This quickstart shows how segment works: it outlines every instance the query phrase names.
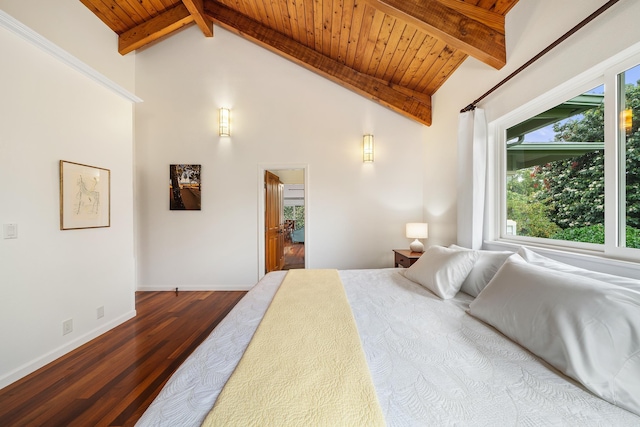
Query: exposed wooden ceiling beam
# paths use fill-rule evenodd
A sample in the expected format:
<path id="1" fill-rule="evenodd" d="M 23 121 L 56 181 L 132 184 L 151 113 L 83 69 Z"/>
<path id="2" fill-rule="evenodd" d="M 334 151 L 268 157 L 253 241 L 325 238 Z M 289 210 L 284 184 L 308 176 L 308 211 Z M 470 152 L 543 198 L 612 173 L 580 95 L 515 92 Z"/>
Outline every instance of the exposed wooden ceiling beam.
<path id="1" fill-rule="evenodd" d="M 213 37 L 213 22 L 204 15 L 204 9 L 203 0 L 182 0 L 182 2 L 187 8 L 193 17 L 195 22 L 206 37 Z"/>
<path id="2" fill-rule="evenodd" d="M 431 97 L 405 88 L 400 88 L 383 81 L 356 71 L 267 27 L 213 0 L 205 0 L 205 14 L 216 23 L 229 30 L 251 41 L 349 89 L 373 100 L 401 114 L 426 125 L 431 125 Z"/>
<path id="3" fill-rule="evenodd" d="M 170 9 L 146 22 L 135 27 L 119 36 L 118 46 L 118 50 L 120 54 L 124 55 L 158 39 L 180 28 L 193 22 L 194 18 L 185 5 L 181 4 L 171 9 Z"/>
<path id="4" fill-rule="evenodd" d="M 453 47 L 460 50 L 497 69 L 502 68 L 506 63 L 505 23 L 504 16 L 467 3 L 460 2 L 456 0 L 422 0 L 418 2 L 402 0 L 365 0 L 372 6 L 381 11 L 413 25 L 417 28 L 442 40 Z"/>
<path id="5" fill-rule="evenodd" d="M 436 0 L 443 5 L 484 24 L 503 33 L 504 35 L 505 25 L 505 18 L 504 14 L 500 14 L 459 0 Z"/>

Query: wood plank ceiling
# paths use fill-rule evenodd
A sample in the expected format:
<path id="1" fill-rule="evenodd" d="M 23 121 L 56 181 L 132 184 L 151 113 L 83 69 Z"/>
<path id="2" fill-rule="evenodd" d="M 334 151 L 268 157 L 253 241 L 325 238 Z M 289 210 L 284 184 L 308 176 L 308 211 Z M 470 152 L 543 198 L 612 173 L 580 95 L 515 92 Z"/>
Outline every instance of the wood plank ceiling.
<path id="1" fill-rule="evenodd" d="M 431 96 L 469 55 L 499 70 L 506 62 L 505 15 L 519 0 L 79 0 L 119 36 L 118 51 L 124 55 L 158 40 L 187 25 L 197 25 L 206 37 L 214 37 L 214 23 L 372 100 L 425 125 L 431 125 Z"/>

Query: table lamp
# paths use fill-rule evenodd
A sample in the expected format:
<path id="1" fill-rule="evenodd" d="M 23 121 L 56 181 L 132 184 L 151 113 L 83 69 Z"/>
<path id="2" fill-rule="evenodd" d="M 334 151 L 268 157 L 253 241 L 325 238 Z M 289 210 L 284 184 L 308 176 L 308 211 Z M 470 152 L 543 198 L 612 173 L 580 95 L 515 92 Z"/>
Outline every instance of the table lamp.
<path id="1" fill-rule="evenodd" d="M 410 250 L 413 252 L 424 252 L 424 244 L 417 239 L 426 239 L 428 236 L 428 223 L 406 223 L 406 237 L 415 239 L 410 245 Z"/>

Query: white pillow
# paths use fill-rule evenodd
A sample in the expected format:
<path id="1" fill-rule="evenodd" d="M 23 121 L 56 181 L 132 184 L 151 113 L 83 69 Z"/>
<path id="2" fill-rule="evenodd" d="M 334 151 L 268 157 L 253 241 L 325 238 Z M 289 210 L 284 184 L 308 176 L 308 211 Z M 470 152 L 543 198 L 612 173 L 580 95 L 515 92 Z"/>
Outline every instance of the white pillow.
<path id="1" fill-rule="evenodd" d="M 640 292 L 640 281 L 625 277 L 602 273 L 577 267 L 554 260 L 534 252 L 522 246 L 517 253 L 525 260 L 529 263 L 551 269 L 555 271 L 561 271 L 586 277 L 612 284 L 629 288 Z"/>
<path id="2" fill-rule="evenodd" d="M 607 401 L 640 415 L 640 292 L 588 278 L 529 264 L 517 255 L 513 255 L 503 265 L 493 279 L 470 305 L 469 313 L 481 320 L 493 326 L 505 335 L 526 348 Z"/>
<path id="3" fill-rule="evenodd" d="M 505 261 L 514 252 L 504 251 L 474 250 L 461 247 L 454 245 L 450 245 L 449 248 L 460 250 L 474 251 L 478 254 L 478 258 L 469 274 L 462 284 L 460 291 L 464 292 L 475 297 L 481 292 Z"/>
<path id="4" fill-rule="evenodd" d="M 404 275 L 409 279 L 425 287 L 443 299 L 453 298 L 458 292 L 463 282 L 473 267 L 478 255 L 472 251 L 451 249 L 439 246 L 430 246 L 424 253 L 412 266 L 405 270 Z"/>

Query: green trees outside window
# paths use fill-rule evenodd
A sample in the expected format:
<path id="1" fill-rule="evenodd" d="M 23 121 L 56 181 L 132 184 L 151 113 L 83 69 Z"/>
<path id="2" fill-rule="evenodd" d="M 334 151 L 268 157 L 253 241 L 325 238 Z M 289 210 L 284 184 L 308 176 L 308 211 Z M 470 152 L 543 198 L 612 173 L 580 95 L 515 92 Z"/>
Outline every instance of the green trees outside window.
<path id="1" fill-rule="evenodd" d="M 604 128 L 604 102 L 597 106 L 562 118 L 550 125 L 554 134 L 553 141 L 548 143 L 549 151 L 547 158 L 554 159 L 534 165 L 525 158 L 526 152 L 525 135 L 520 135 L 521 140 L 512 146 L 520 144 L 522 152 L 520 163 L 528 166 L 510 172 L 506 185 L 507 219 L 516 221 L 516 234 L 524 236 L 604 244 L 605 183 L 604 178 Z M 625 222 L 623 226 L 624 246 L 631 248 L 640 248 L 640 79 L 634 83 L 626 82 L 623 86 L 624 99 L 621 105 L 620 146 L 624 155 L 620 162 L 620 167 L 623 171 L 620 181 L 625 189 L 623 208 Z M 583 149 L 579 155 L 552 155 L 552 149 L 556 153 L 563 142 L 568 147 L 579 144 Z M 530 120 L 548 118 L 550 110 Z M 546 155 L 538 153 L 537 158 L 544 159 Z M 554 112 L 567 104 L 555 107 Z M 634 68 L 640 70 L 640 65 Z"/>
<path id="2" fill-rule="evenodd" d="M 295 220 L 295 228 L 296 230 L 304 227 L 304 206 L 284 206 L 284 220 Z"/>

